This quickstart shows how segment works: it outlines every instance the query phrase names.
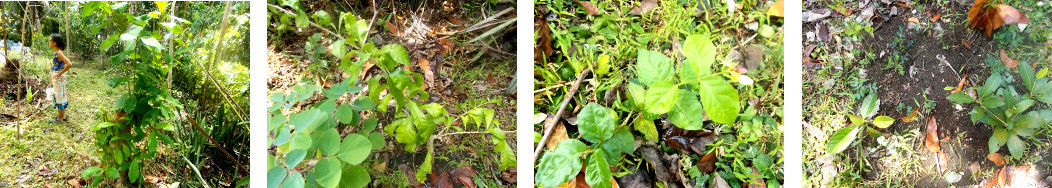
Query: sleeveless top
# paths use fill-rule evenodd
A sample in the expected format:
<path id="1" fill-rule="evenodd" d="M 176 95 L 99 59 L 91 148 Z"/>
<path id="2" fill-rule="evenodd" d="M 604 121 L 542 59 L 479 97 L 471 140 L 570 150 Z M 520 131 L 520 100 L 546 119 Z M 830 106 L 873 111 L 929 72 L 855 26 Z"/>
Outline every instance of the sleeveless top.
<path id="1" fill-rule="evenodd" d="M 57 58 L 57 53 L 55 53 L 54 52 L 53 57 L 54 55 L 52 64 L 51 71 L 61 71 L 64 67 L 65 63 Z"/>

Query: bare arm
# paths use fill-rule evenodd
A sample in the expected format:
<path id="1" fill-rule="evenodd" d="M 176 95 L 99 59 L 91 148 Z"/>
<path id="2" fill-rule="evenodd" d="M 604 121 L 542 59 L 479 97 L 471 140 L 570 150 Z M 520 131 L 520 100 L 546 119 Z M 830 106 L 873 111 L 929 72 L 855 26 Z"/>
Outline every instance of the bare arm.
<path id="1" fill-rule="evenodd" d="M 65 63 L 62 70 L 60 72 L 59 70 L 58 76 L 64 75 L 71 67 L 73 65 L 71 61 L 68 60 L 62 51 L 58 51 L 57 54 L 58 58 L 64 62 Z"/>

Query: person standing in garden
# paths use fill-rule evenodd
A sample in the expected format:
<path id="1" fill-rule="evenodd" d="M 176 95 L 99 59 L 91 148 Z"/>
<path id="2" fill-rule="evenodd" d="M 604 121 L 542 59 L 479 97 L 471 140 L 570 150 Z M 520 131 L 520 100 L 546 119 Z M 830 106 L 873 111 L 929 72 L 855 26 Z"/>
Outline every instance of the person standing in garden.
<path id="1" fill-rule="evenodd" d="M 52 87 L 47 90 L 47 95 L 52 99 L 57 110 L 57 116 L 49 121 L 51 123 L 65 122 L 67 119 L 65 115 L 65 112 L 69 104 L 67 99 L 66 80 L 65 73 L 71 68 L 72 64 L 65 55 L 64 51 L 67 45 L 63 36 L 57 33 L 53 33 L 50 38 L 49 45 L 55 53 L 52 63 L 51 72 L 50 71 Z"/>

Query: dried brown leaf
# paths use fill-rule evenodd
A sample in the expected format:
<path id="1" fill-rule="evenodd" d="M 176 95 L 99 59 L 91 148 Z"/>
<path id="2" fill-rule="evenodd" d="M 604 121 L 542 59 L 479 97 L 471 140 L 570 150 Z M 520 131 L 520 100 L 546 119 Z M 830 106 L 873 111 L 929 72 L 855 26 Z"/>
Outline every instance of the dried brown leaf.
<path id="1" fill-rule="evenodd" d="M 904 122 L 907 123 L 909 123 L 915 121 L 918 117 L 918 112 L 919 108 L 914 108 L 914 110 L 906 116 L 900 119 Z"/>
<path id="2" fill-rule="evenodd" d="M 941 173 L 948 169 L 949 161 L 949 160 L 945 152 L 941 151 L 938 154 L 938 164 L 939 168 L 938 169 L 940 173 Z"/>
<path id="3" fill-rule="evenodd" d="M 454 179 L 458 181 L 466 187 L 471 188 L 475 188 L 477 187 L 471 178 L 479 174 L 471 167 L 469 166 L 463 166 L 456 169 L 452 172 L 453 179 Z"/>
<path id="4" fill-rule="evenodd" d="M 937 12 L 935 12 L 935 14 L 930 20 L 933 22 L 935 22 L 941 17 L 941 13 Z"/>
<path id="5" fill-rule="evenodd" d="M 715 166 L 714 165 L 717 160 L 716 159 L 716 152 L 711 152 L 701 157 L 699 161 L 697 166 L 702 173 L 707 174 L 711 173 L 715 170 Z"/>
<path id="6" fill-rule="evenodd" d="M 654 11 L 653 10 L 657 8 L 658 4 L 657 5 L 657 0 L 644 0 L 640 2 L 640 5 L 632 9 L 629 13 L 629 14 L 634 15 L 644 15 L 649 14 Z"/>
<path id="7" fill-rule="evenodd" d="M 997 5 L 998 14 L 1004 22 L 1004 24 L 1030 24 L 1031 22 L 1027 15 L 1021 12 L 1013 7 L 1002 4 Z"/>
<path id="8" fill-rule="evenodd" d="M 783 17 L 784 17 L 784 2 L 787 0 L 777 0 L 768 10 L 767 14 L 770 16 Z M 850 15 L 850 11 L 849 9 L 846 15 L 845 13 L 845 16 Z"/>
<path id="9" fill-rule="evenodd" d="M 929 122 L 926 129 L 926 135 L 925 144 L 928 149 L 934 153 L 940 153 L 941 151 L 939 144 L 939 141 L 937 133 L 938 126 L 935 119 L 932 117 Z"/>
<path id="10" fill-rule="evenodd" d="M 1001 50 L 1000 51 L 1000 59 L 1005 66 L 1009 68 L 1015 68 L 1018 66 L 1019 62 L 1014 60 L 1007 56 L 1003 49 Z"/>
<path id="11" fill-rule="evenodd" d="M 575 0 L 577 3 L 581 5 L 583 9 L 591 15 L 599 15 L 599 12 L 598 7 L 588 1 Z"/>
<path id="12" fill-rule="evenodd" d="M 1006 163 L 1006 161 L 1004 160 L 1002 155 L 998 153 L 992 153 L 987 156 L 987 159 L 993 162 L 998 165 L 1005 165 Z"/>

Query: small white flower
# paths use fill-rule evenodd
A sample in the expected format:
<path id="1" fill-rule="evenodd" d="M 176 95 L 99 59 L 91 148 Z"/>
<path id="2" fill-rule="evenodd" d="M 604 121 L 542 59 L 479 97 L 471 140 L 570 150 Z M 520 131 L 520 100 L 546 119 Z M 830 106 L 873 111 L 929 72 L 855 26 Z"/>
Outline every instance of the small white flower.
<path id="1" fill-rule="evenodd" d="M 739 75 L 737 78 L 739 82 L 740 83 L 744 85 L 752 85 L 754 82 L 754 80 L 749 77 L 745 75 Z"/>

